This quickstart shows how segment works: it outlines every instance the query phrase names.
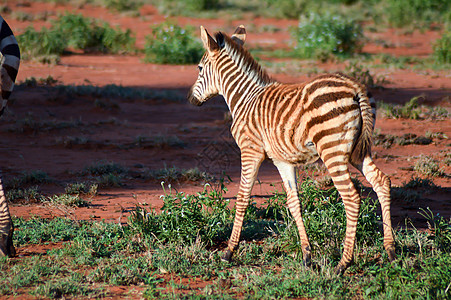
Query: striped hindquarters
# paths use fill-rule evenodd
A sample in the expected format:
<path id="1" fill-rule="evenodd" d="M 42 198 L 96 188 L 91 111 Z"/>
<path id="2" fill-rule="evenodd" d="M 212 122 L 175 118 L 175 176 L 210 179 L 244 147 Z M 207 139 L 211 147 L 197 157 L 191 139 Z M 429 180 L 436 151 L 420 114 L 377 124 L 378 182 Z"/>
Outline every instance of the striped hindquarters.
<path id="1" fill-rule="evenodd" d="M 1 75 L 1 80 L 0 84 L 1 92 L 1 102 L 0 115 L 2 114 L 7 104 L 7 101 L 13 89 L 15 80 L 17 75 L 20 63 L 20 52 L 18 44 L 14 36 L 12 31 L 4 19 L 0 15 L 0 52 L 2 55 L 1 67 L 0 71 Z"/>
<path id="2" fill-rule="evenodd" d="M 364 86 L 354 79 L 345 75 L 339 73 L 337 74 L 329 74 L 321 76 L 306 84 L 302 92 L 303 113 L 307 116 L 304 133 L 309 136 L 317 148 L 319 153 L 323 153 L 324 156 L 331 157 L 341 154 L 349 158 L 352 163 L 357 164 L 361 164 L 365 156 L 370 155 L 372 139 L 372 134 L 375 121 L 375 104 Z"/>

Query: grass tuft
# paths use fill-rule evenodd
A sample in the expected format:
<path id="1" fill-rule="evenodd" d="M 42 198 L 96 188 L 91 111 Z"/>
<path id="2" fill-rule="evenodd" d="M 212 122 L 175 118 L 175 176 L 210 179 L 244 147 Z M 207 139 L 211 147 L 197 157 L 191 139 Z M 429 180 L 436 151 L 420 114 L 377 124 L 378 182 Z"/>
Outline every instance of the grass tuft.
<path id="1" fill-rule="evenodd" d="M 146 36 L 146 42 L 144 48 L 145 57 L 144 60 L 146 62 L 162 64 L 193 64 L 199 62 L 204 52 L 201 42 L 193 35 L 192 29 L 188 28 L 183 28 L 176 24 L 168 23 L 167 22 L 156 25 L 151 28 L 152 32 L 150 35 Z"/>

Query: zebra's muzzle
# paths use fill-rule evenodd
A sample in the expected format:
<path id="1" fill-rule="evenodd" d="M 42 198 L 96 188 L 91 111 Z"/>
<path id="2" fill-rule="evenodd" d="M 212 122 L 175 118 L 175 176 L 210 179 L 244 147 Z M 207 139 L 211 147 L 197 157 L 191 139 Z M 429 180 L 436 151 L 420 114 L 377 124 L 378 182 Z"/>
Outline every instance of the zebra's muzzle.
<path id="1" fill-rule="evenodd" d="M 187 97 L 188 101 L 193 105 L 200 106 L 205 102 L 198 100 L 200 99 L 196 98 L 192 92 L 192 89 L 191 89 L 188 94 Z"/>

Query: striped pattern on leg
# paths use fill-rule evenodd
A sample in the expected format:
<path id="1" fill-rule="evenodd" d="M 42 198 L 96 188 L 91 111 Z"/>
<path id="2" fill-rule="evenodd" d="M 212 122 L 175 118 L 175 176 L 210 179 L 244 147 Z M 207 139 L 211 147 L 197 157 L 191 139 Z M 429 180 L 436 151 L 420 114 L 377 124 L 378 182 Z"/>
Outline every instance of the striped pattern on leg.
<path id="1" fill-rule="evenodd" d="M 239 191 L 237 195 L 236 210 L 232 232 L 229 241 L 227 250 L 222 260 L 230 261 L 234 252 L 239 244 L 245 213 L 249 204 L 251 191 L 255 182 L 260 165 L 264 158 L 262 154 L 252 150 L 253 149 L 243 149 L 241 155 L 242 166 L 241 173 L 241 178 Z"/>
<path id="2" fill-rule="evenodd" d="M 12 238 L 14 227 L 10 215 L 9 209 L 3 188 L 3 185 L 1 177 L 1 172 L 0 175 L 0 256 L 15 256 L 15 250 L 12 243 Z"/>
<path id="3" fill-rule="evenodd" d="M 387 176 L 379 170 L 370 157 L 366 157 L 363 162 L 362 168 L 362 172 L 368 181 L 372 186 L 378 197 L 381 207 L 383 223 L 384 239 L 384 247 L 386 250 L 390 261 L 394 261 L 395 257 L 394 239 L 392 229 L 390 209 L 390 189 L 391 183 L 389 177 Z"/>
<path id="4" fill-rule="evenodd" d="M 306 82 L 294 84 L 284 84 L 273 80 L 243 46 L 246 36 L 245 27 L 239 26 L 231 38 L 219 31 L 213 37 L 201 26 L 201 37 L 206 51 L 198 65 L 199 71 L 198 78 L 188 94 L 188 100 L 195 105 L 201 105 L 216 95 L 223 95 L 233 118 L 231 132 L 236 142 L 242 151 L 262 153 L 274 162 L 284 182 L 284 186 L 287 192 L 287 204 L 296 221 L 300 236 L 305 260 L 309 259 L 310 249 L 302 218 L 296 187 L 296 179 L 294 175 L 294 166 L 313 163 L 320 157 L 328 169 L 345 205 L 347 220 L 343 256 L 337 268 L 337 272 L 342 272 L 352 260 L 355 241 L 357 219 L 360 206 L 360 198 L 352 183 L 348 166 L 349 162 L 359 167 L 374 185 L 383 209 L 385 245 L 390 258 L 394 257 L 390 217 L 389 180 L 366 158 L 371 156 L 372 137 L 375 121 L 375 103 L 367 89 L 355 79 L 341 73 L 321 75 Z M 228 259 L 238 243 L 245 211 L 249 200 L 252 184 L 248 181 L 257 174 L 247 175 L 246 169 L 251 164 L 243 158 L 243 173 L 237 207 L 237 214 L 227 254 Z"/>

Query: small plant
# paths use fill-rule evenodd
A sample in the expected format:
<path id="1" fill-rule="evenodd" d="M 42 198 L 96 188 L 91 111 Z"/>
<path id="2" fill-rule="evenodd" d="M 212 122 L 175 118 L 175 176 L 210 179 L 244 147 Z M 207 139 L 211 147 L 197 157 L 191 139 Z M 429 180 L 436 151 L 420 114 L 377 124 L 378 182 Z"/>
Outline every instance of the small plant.
<path id="1" fill-rule="evenodd" d="M 448 31 L 445 31 L 440 39 L 436 40 L 433 46 L 433 54 L 436 64 L 451 64 L 451 30 L 446 30 Z"/>
<path id="2" fill-rule="evenodd" d="M 104 160 L 100 160 L 100 161 L 95 162 L 90 165 L 86 166 L 82 172 L 82 174 L 88 174 L 96 176 L 110 174 L 124 174 L 128 172 L 127 168 L 126 168 L 119 164 L 114 162 L 109 162 Z"/>
<path id="3" fill-rule="evenodd" d="M 50 197 L 49 196 L 45 202 L 46 202 L 57 207 L 60 206 L 77 207 L 81 207 L 88 206 L 90 202 L 86 200 L 81 198 L 79 194 L 62 194 L 60 195 L 54 195 Z"/>
<path id="4" fill-rule="evenodd" d="M 98 185 L 94 183 L 83 182 L 81 183 L 71 183 L 66 185 L 65 189 L 65 193 L 72 195 L 76 194 L 77 195 L 83 194 L 93 196 L 97 195 Z"/>
<path id="5" fill-rule="evenodd" d="M 135 143 L 138 147 L 147 148 L 157 148 L 161 149 L 180 148 L 185 148 L 186 144 L 178 137 L 175 135 L 170 135 L 158 134 L 151 136 L 144 136 L 140 135 L 135 138 Z"/>
<path id="6" fill-rule="evenodd" d="M 99 186 L 104 187 L 118 187 L 122 186 L 123 183 L 122 182 L 123 175 L 119 174 L 109 173 L 108 174 L 104 174 L 100 176 L 97 177 L 97 182 Z"/>
<path id="7" fill-rule="evenodd" d="M 21 84 L 26 86 L 27 87 L 47 86 L 53 86 L 59 82 L 57 79 L 55 79 L 50 75 L 45 78 L 41 77 L 37 78 L 33 77 L 26 78 Z"/>
<path id="8" fill-rule="evenodd" d="M 417 161 L 414 166 L 414 170 L 424 175 L 429 176 L 441 176 L 445 173 L 442 172 L 444 171 L 440 169 L 438 162 L 431 157 L 429 156 L 424 155 L 420 155 L 419 159 Z"/>
<path id="9" fill-rule="evenodd" d="M 219 7 L 221 0 L 188 0 L 182 1 L 164 0 L 159 1 L 155 1 L 154 5 L 156 5 L 161 13 L 167 15 L 186 15 L 194 13 L 198 13 L 202 11 L 215 10 Z"/>
<path id="10" fill-rule="evenodd" d="M 379 107 L 385 117 L 390 118 L 422 119 L 430 119 L 437 120 L 444 119 L 448 118 L 450 114 L 446 108 L 440 107 L 431 107 L 424 105 L 420 105 L 420 101 L 424 101 L 426 96 L 424 94 L 414 97 L 409 101 L 403 105 L 396 105 L 385 103 L 380 103 Z"/>
<path id="11" fill-rule="evenodd" d="M 376 78 L 370 73 L 369 69 L 365 69 L 360 65 L 356 63 L 351 63 L 350 65 L 346 67 L 346 73 L 353 77 L 360 82 L 369 88 L 377 88 L 388 82 L 385 79 L 380 77 Z"/>
<path id="12" fill-rule="evenodd" d="M 292 31 L 292 38 L 294 41 L 294 51 L 300 58 L 312 58 L 326 60 L 332 55 L 351 55 L 360 52 L 363 38 L 362 27 L 354 21 L 337 16 L 325 15 L 311 14 L 302 17 L 297 28 Z"/>
<path id="13" fill-rule="evenodd" d="M 5 182 L 5 186 L 7 189 L 22 188 L 27 185 L 38 185 L 44 183 L 48 183 L 52 181 L 52 180 L 48 175 L 47 173 L 41 170 L 35 170 L 33 171 L 23 171 L 19 177 L 15 177 Z"/>
<path id="14" fill-rule="evenodd" d="M 144 48 L 145 57 L 144 60 L 148 62 L 163 64 L 191 64 L 198 63 L 204 52 L 202 45 L 193 35 L 191 29 L 187 28 L 183 28 L 178 25 L 166 22 L 152 27 L 152 34 L 147 36 Z"/>
<path id="15" fill-rule="evenodd" d="M 170 182 L 187 181 L 191 181 L 195 182 L 202 181 L 208 182 L 213 180 L 214 178 L 213 176 L 205 172 L 200 171 L 198 168 L 184 169 L 179 169 L 175 167 L 169 168 L 165 167 L 165 168 L 154 170 L 149 170 L 145 176 L 160 181 Z"/>
<path id="16" fill-rule="evenodd" d="M 44 197 L 40 192 L 38 186 L 32 186 L 34 187 L 26 188 L 15 188 L 7 190 L 6 195 L 6 197 L 9 201 L 14 202 L 22 199 L 29 202 L 30 201 L 35 201 L 40 202 Z"/>
<path id="17" fill-rule="evenodd" d="M 114 10 L 119 12 L 130 11 L 137 11 L 140 7 L 143 4 L 139 1 L 133 0 L 102 0 L 105 6 L 109 9 Z"/>

